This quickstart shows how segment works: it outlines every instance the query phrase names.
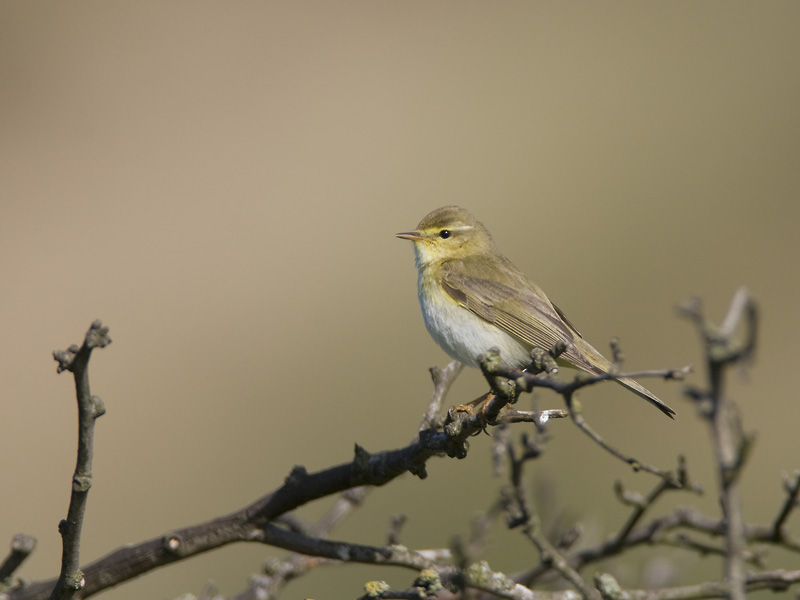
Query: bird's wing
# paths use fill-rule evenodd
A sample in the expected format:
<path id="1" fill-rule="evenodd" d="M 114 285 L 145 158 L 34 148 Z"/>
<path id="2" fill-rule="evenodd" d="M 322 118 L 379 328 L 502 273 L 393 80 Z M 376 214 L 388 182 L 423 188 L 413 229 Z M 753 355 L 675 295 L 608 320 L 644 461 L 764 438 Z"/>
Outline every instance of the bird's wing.
<path id="1" fill-rule="evenodd" d="M 460 265 L 447 263 L 442 268 L 442 285 L 447 294 L 463 307 L 531 346 L 549 350 L 559 341 L 567 343 L 567 349 L 558 359 L 593 374 L 607 372 L 612 365 L 602 354 L 584 340 L 561 311 L 535 286 L 518 273 L 519 283 L 515 289 L 491 279 L 480 279 L 467 276 Z M 671 418 L 675 419 L 675 411 L 637 382 L 629 378 L 615 378 L 617 382 L 653 404 Z"/>
<path id="2" fill-rule="evenodd" d="M 442 269 L 442 285 L 447 294 L 462 306 L 488 322 L 493 324 L 530 346 L 550 350 L 558 341 L 567 343 L 567 349 L 560 358 L 578 367 L 593 373 L 599 372 L 597 366 L 591 363 L 576 345 L 575 340 L 581 336 L 562 315 L 561 311 L 553 306 L 543 293 L 529 285 L 520 285 L 515 289 L 493 280 L 468 277 L 458 263 L 446 263 Z"/>

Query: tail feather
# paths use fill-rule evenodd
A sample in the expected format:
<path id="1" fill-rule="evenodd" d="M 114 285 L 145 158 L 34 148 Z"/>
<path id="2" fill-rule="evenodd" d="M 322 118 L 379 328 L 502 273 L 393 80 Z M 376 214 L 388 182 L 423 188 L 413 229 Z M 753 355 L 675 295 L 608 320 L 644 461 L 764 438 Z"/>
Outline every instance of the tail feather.
<path id="1" fill-rule="evenodd" d="M 676 412 L 648 390 L 636 381 L 630 378 L 614 379 L 619 384 L 646 400 L 672 419 L 676 419 Z"/>
<path id="2" fill-rule="evenodd" d="M 562 363 L 579 368 L 593 374 L 608 373 L 613 369 L 613 364 L 590 344 L 581 338 L 576 338 L 574 346 L 576 353 L 567 355 L 568 360 L 564 361 L 564 354 L 560 358 Z M 613 379 L 619 384 L 646 400 L 672 419 L 676 419 L 676 412 L 648 390 L 632 378 L 624 377 Z"/>

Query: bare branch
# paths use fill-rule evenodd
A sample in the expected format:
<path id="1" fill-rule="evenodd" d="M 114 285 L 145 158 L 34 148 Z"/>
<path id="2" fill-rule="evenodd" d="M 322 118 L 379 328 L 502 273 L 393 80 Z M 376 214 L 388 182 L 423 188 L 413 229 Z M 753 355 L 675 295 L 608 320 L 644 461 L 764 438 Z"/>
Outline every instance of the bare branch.
<path id="1" fill-rule="evenodd" d="M 735 404 L 722 393 L 726 367 L 743 364 L 754 356 L 758 313 L 746 290 L 738 291 L 720 328 L 705 319 L 698 301 L 683 310 L 695 322 L 704 340 L 709 374 L 708 390 L 692 389 L 687 393 L 700 404 L 714 441 L 723 511 L 721 518 L 710 518 L 692 509 L 680 508 L 663 517 L 644 519 L 667 490 L 701 491 L 698 485 L 690 482 L 682 456 L 675 471 L 662 471 L 641 462 L 610 445 L 586 423 L 574 392 L 584 387 L 617 377 L 682 379 L 690 368 L 619 374 L 623 357 L 617 341 L 612 341 L 613 373 L 562 381 L 554 378 L 559 348 L 533 353 L 534 364 L 527 372 L 506 367 L 497 352 L 489 352 L 480 364 L 492 391 L 479 414 L 455 409 L 442 416 L 445 398 L 462 367 L 454 361 L 443 369 L 431 369 L 434 389 L 418 432 L 407 447 L 371 454 L 356 444 L 354 460 L 313 473 L 298 465 L 275 491 L 231 514 L 117 550 L 85 568 L 85 586 L 77 592 L 73 582 L 82 576 L 77 562 L 86 493 L 91 483 L 92 429 L 80 425 L 78 457 L 68 518 L 61 527 L 64 549 L 60 579 L 41 582 L 4 592 L 4 600 L 87 597 L 154 569 L 233 542 L 255 542 L 290 551 L 285 560 L 269 559 L 238 600 L 274 597 L 288 581 L 319 565 L 347 562 L 395 566 L 420 573 L 410 588 L 394 590 L 381 582 L 370 582 L 363 599 L 404 598 L 422 600 L 450 597 L 444 589 L 460 594 L 467 588 L 501 598 L 536 600 L 596 599 L 673 600 L 714 597 L 743 598 L 745 593 L 756 589 L 784 590 L 800 582 L 800 572 L 778 570 L 754 574 L 745 572 L 748 563 L 761 566 L 763 552 L 746 546 L 750 543 L 763 543 L 800 553 L 800 540 L 791 536 L 786 525 L 800 498 L 800 471 L 785 479 L 786 495 L 772 521 L 762 526 L 743 522 L 737 489 L 753 437 L 744 433 Z M 505 486 L 497 503 L 475 520 L 470 539 L 458 538 L 452 549 L 413 550 L 398 544 L 401 519 L 395 520 L 389 533 L 389 546 L 372 546 L 329 539 L 331 531 L 363 502 L 372 487 L 384 485 L 407 472 L 425 479 L 427 461 L 434 456 L 466 457 L 469 438 L 491 426 L 497 427 L 493 448 L 497 472 L 500 456 L 509 456 L 510 486 Z M 548 532 L 523 483 L 524 464 L 544 452 L 548 420 L 567 416 L 597 444 L 632 467 L 659 475 L 660 481 L 646 494 L 615 487 L 619 500 L 632 508 L 615 533 L 596 546 L 572 549 L 581 527 L 577 522 L 567 534 Z M 650 590 L 623 590 L 612 576 L 599 574 L 589 582 L 582 568 L 644 544 L 677 547 L 692 553 L 722 555 L 726 566 L 720 582 Z M 541 563 L 512 579 L 478 561 L 489 537 L 489 528 L 504 509 L 509 527 L 516 527 L 540 551 Z M 87 415 L 92 423 L 103 411 L 102 403 L 89 393 L 87 368 L 90 349 L 108 344 L 107 330 L 97 321 L 88 332 L 83 347 L 54 353 L 60 369 L 74 372 L 81 419 Z M 521 411 L 507 405 L 538 386 L 548 388 L 563 396 L 568 410 Z M 335 501 L 326 514 L 314 523 L 299 519 L 291 511 L 314 500 L 335 495 Z M 563 591 L 532 591 L 530 585 L 560 578 L 571 588 Z M 528 422 L 537 426 L 522 435 L 521 444 L 512 444 L 510 424 Z M 7 578 L 22 559 L 13 552 L 0 567 L 0 576 Z M 743 330 L 742 342 L 732 338 L 737 330 Z"/>
<path id="2" fill-rule="evenodd" d="M 680 457 L 677 471 L 679 479 L 675 482 L 664 479 L 648 494 L 646 498 L 639 495 L 633 496 L 622 488 L 621 482 L 617 482 L 614 489 L 621 501 L 635 508 L 614 539 L 611 544 L 623 547 L 629 535 L 648 509 L 653 506 L 663 493 L 669 490 L 681 489 L 690 490 L 699 494 L 702 490 L 696 485 L 690 485 L 684 458 Z"/>
<path id="3" fill-rule="evenodd" d="M 738 408 L 724 393 L 723 385 L 725 368 L 739 361 L 749 360 L 754 355 L 757 333 L 757 311 L 755 303 L 745 289 L 741 288 L 735 294 L 727 315 L 721 327 L 717 327 L 703 316 L 701 304 L 697 301 L 684 305 L 683 312 L 692 319 L 703 337 L 709 378 L 709 390 L 694 395 L 710 403 L 709 410 L 703 412 L 709 423 L 715 451 L 722 506 L 726 521 L 725 581 L 729 582 L 732 600 L 744 600 L 746 593 L 744 559 L 746 528 L 741 508 L 738 477 L 751 446 L 752 437 L 743 432 Z M 743 320 L 745 329 L 744 341 L 740 342 L 732 336 Z"/>
<path id="4" fill-rule="evenodd" d="M 692 368 L 688 366 L 678 369 L 671 369 L 622 374 L 618 373 L 593 375 L 580 374 L 569 383 L 550 376 L 509 367 L 502 362 L 499 351 L 494 349 L 486 353 L 480 362 L 481 368 L 494 393 L 498 394 L 497 405 L 486 410 L 486 416 L 490 423 L 496 419 L 496 415 L 508 401 L 515 399 L 516 395 L 521 391 L 530 392 L 538 386 L 550 389 L 561 395 L 566 403 L 570 416 L 577 427 L 605 450 L 617 458 L 628 464 L 636 471 L 645 471 L 656 475 L 674 484 L 677 480 L 674 473 L 664 471 L 625 454 L 607 442 L 595 431 L 591 428 L 583 417 L 580 403 L 574 397 L 574 393 L 581 388 L 616 378 L 629 377 L 633 378 L 656 377 L 667 379 L 682 380 Z M 500 381 L 511 387 L 511 391 L 501 385 Z"/>
<path id="5" fill-rule="evenodd" d="M 247 598 L 270 597 L 276 595 L 285 584 L 321 564 L 326 564 L 326 559 L 314 558 L 298 553 L 293 553 L 281 560 L 271 560 L 264 566 L 264 575 L 252 578 L 250 588 L 237 596 L 241 599 Z M 452 361 L 444 368 L 432 367 L 430 371 L 434 385 L 428 408 L 420 426 L 420 431 L 430 427 L 435 428 L 441 425 L 441 408 L 455 380 L 463 369 L 463 365 L 457 361 Z M 324 538 L 359 505 L 364 502 L 371 488 L 362 486 L 342 493 L 332 508 L 316 524 L 302 529 L 294 528 L 295 531 Z M 396 544 L 402 522 L 398 515 L 389 534 L 390 544 Z M 291 515 L 285 514 L 279 518 L 287 521 Z M 412 441 L 418 441 L 418 433 Z"/>
<path id="6" fill-rule="evenodd" d="M 78 423 L 79 427 L 77 460 L 72 482 L 72 489 L 67 518 L 59 523 L 59 529 L 63 544 L 61 572 L 50 596 L 51 600 L 69 600 L 76 592 L 84 587 L 85 581 L 79 565 L 80 540 L 87 496 L 92 483 L 92 467 L 94 424 L 96 419 L 105 413 L 105 409 L 100 399 L 90 393 L 88 365 L 92 350 L 96 348 L 103 348 L 111 342 L 107 327 L 103 327 L 99 319 L 91 325 L 80 348 L 72 345 L 67 351 L 54 351 L 53 356 L 59 364 L 58 373 L 68 370 L 74 374 L 78 407 Z"/>
<path id="7" fill-rule="evenodd" d="M 435 570 L 442 585 L 453 590 L 463 587 L 468 587 L 492 593 L 501 598 L 532 600 L 566 600 L 574 597 L 574 592 L 536 592 L 516 583 L 501 573 L 492 571 L 486 562 L 473 563 L 462 570 L 452 566 L 435 564 L 425 553 L 412 551 L 402 546 L 374 547 L 312 538 L 273 526 L 266 526 L 264 540 L 273 545 L 298 552 L 340 560 L 397 566 L 425 572 L 431 577 L 431 570 Z M 373 597 L 380 598 L 384 596 L 377 595 Z"/>
<path id="8" fill-rule="evenodd" d="M 420 424 L 419 431 L 433 427 L 441 426 L 442 418 L 441 413 L 443 404 L 446 397 L 455 380 L 462 371 L 465 366 L 461 363 L 454 360 L 441 369 L 435 366 L 430 368 L 430 373 L 434 383 L 434 390 L 430 399 L 426 413 Z"/>
<path id="9" fill-rule="evenodd" d="M 785 536 L 784 525 L 790 514 L 798 506 L 798 496 L 800 493 L 800 469 L 794 472 L 792 479 L 784 473 L 784 485 L 787 495 L 785 500 L 772 526 L 774 539 L 778 541 L 782 540 Z"/>
<path id="10" fill-rule="evenodd" d="M 407 516 L 404 514 L 396 514 L 391 519 L 390 528 L 387 536 L 388 544 L 393 545 L 399 544 L 400 537 L 400 533 L 407 520 Z"/>
<path id="11" fill-rule="evenodd" d="M 263 541 L 264 529 L 272 520 L 316 499 L 363 486 L 382 486 L 408 471 L 421 478 L 426 477 L 425 462 L 432 457 L 444 455 L 461 458 L 466 457 L 468 437 L 483 430 L 485 425 L 478 416 L 464 414 L 445 432 L 428 429 L 419 432 L 416 440 L 406 447 L 373 455 L 358 447 L 353 461 L 310 474 L 302 467 L 295 467 L 281 487 L 238 511 L 201 524 L 177 530 L 133 546 L 124 546 L 84 568 L 85 586 L 81 592 L 82 597 L 86 597 L 154 569 L 234 542 L 247 541 Z M 50 595 L 56 582 L 51 580 L 37 583 L 11 592 L 10 597 L 15 600 L 27 599 L 42 600 Z M 64 356 L 64 365 L 78 364 L 85 350 L 72 347 Z M 447 388 L 452 382 L 452 377 L 447 377 Z"/>
<path id="12" fill-rule="evenodd" d="M 720 546 L 711 544 L 707 542 L 698 540 L 684 533 L 680 533 L 670 536 L 663 536 L 658 544 L 669 545 L 693 551 L 702 556 L 708 555 L 725 556 L 726 549 Z M 758 567 L 764 567 L 764 551 L 756 552 L 746 551 L 743 554 L 743 560 Z"/>
<path id="13" fill-rule="evenodd" d="M 712 598 L 729 598 L 733 592 L 732 585 L 728 582 L 708 582 L 695 585 L 654 590 L 623 590 L 612 576 L 607 574 L 601 574 L 596 577 L 595 582 L 603 598 L 609 600 L 688 600 Z M 800 571 L 792 571 L 778 570 L 776 571 L 746 575 L 744 579 L 744 586 L 746 591 L 768 590 L 777 591 L 785 591 L 791 584 L 800 582 Z"/>
<path id="14" fill-rule="evenodd" d="M 403 590 L 391 590 L 386 582 L 371 582 L 365 585 L 365 590 L 368 592 L 360 598 L 363 600 L 386 600 L 390 599 L 405 600 L 435 600 L 439 591 L 443 589 L 438 572 L 434 569 L 424 569 L 415 580 L 410 588 Z"/>
<path id="15" fill-rule="evenodd" d="M 617 458 L 631 466 L 634 471 L 644 471 L 656 475 L 661 478 L 671 486 L 676 486 L 678 481 L 674 473 L 660 469 L 624 453 L 604 440 L 602 436 L 589 426 L 583 416 L 581 404 L 569 394 L 565 398 L 573 423 L 592 440 L 605 450 Z"/>
<path id="16" fill-rule="evenodd" d="M 0 566 L 0 582 L 7 582 L 16 570 L 34 550 L 36 546 L 36 539 L 32 536 L 25 534 L 16 534 L 12 540 L 10 553 Z"/>
<path id="17" fill-rule="evenodd" d="M 502 423 L 521 423 L 526 422 L 533 423 L 539 426 L 543 425 L 548 421 L 552 419 L 567 418 L 569 415 L 569 411 L 562 409 L 548 409 L 540 411 L 520 411 L 509 407 L 499 420 L 489 423 L 492 425 Z"/>
<path id="18" fill-rule="evenodd" d="M 512 443 L 507 443 L 507 451 L 511 467 L 510 471 L 511 499 L 507 506 L 508 514 L 508 526 L 512 528 L 521 526 L 524 535 L 539 551 L 541 563 L 557 572 L 576 589 L 582 598 L 590 600 L 598 596 L 597 591 L 592 588 L 554 545 L 550 541 L 544 531 L 541 522 L 541 518 L 530 502 L 523 481 L 523 470 L 526 462 L 539 456 L 541 452 L 540 448 L 527 437 L 523 437 L 523 451 L 518 457 Z"/>

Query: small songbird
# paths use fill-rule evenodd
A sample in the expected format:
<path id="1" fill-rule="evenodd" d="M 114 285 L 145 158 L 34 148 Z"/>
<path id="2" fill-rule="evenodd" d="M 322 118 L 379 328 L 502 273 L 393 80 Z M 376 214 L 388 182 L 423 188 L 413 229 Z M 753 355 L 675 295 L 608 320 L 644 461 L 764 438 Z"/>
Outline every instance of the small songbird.
<path id="1" fill-rule="evenodd" d="M 398 238 L 413 241 L 418 272 L 418 294 L 426 327 L 432 337 L 447 354 L 468 366 L 478 367 L 478 357 L 493 347 L 499 348 L 501 358 L 512 367 L 523 368 L 531 364 L 530 351 L 536 347 L 546 350 L 554 348 L 557 342 L 566 343 L 566 349 L 558 358 L 558 364 L 581 369 L 592 374 L 608 373 L 613 364 L 585 340 L 560 309 L 551 302 L 540 288 L 523 275 L 497 248 L 488 230 L 468 210 L 455 206 L 444 206 L 426 215 L 414 231 L 395 234 Z M 676 412 L 632 378 L 614 378 L 621 385 L 647 400 L 673 419 Z"/>

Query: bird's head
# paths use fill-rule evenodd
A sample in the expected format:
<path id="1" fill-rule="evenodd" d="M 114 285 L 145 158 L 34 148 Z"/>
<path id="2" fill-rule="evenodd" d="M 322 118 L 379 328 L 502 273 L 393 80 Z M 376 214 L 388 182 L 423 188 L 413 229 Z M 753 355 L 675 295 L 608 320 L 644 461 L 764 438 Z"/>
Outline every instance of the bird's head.
<path id="1" fill-rule="evenodd" d="M 421 220 L 415 231 L 398 233 L 396 237 L 414 242 L 417 266 L 421 268 L 451 260 L 463 259 L 471 256 L 496 252 L 493 240 L 487 229 L 468 211 L 457 206 L 445 206 L 432 211 Z"/>

